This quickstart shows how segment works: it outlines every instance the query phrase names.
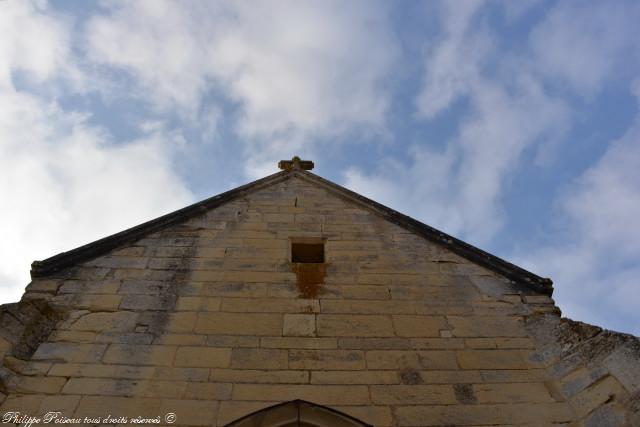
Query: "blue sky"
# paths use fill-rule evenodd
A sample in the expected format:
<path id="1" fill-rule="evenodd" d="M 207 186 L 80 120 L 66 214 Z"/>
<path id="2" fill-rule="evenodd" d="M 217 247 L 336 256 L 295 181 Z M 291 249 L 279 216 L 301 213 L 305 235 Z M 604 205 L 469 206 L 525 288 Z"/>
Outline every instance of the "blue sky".
<path id="1" fill-rule="evenodd" d="M 315 162 L 317 173 L 555 281 L 555 298 L 565 316 L 640 335 L 640 173 L 640 37 L 640 3 L 633 1 L 588 2 L 518 1 L 397 2 L 175 1 L 88 2 L 7 0 L 0 2 L 0 213 L 0 303 L 18 300 L 28 282 L 29 264 L 276 171 L 276 161 L 298 154 Z"/>

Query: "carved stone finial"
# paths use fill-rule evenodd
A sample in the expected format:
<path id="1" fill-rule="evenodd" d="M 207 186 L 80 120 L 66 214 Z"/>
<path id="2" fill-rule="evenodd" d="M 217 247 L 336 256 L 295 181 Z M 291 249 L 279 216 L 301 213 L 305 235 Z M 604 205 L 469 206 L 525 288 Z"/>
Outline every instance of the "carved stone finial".
<path id="1" fill-rule="evenodd" d="M 282 160 L 278 163 L 278 167 L 283 170 L 289 171 L 294 170 L 312 170 L 314 167 L 314 162 L 307 160 L 301 160 L 299 156 L 295 156 L 290 160 Z"/>

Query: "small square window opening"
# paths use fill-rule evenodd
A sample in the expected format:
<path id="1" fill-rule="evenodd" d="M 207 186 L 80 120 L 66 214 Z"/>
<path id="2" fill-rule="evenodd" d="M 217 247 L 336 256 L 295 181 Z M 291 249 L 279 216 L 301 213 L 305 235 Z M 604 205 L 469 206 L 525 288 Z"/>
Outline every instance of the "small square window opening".
<path id="1" fill-rule="evenodd" d="M 325 263 L 324 248 L 324 243 L 291 243 L 291 261 L 294 263 Z"/>

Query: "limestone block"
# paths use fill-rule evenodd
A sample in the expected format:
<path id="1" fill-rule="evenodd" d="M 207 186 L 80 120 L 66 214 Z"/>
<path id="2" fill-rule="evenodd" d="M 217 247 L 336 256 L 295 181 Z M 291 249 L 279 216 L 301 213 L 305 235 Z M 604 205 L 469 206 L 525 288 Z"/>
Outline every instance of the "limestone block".
<path id="1" fill-rule="evenodd" d="M 288 336 L 313 337 L 316 333 L 316 318 L 315 314 L 285 314 L 284 316 L 282 336 Z"/>
<path id="2" fill-rule="evenodd" d="M 208 335 L 207 338 L 206 345 L 210 347 L 245 347 L 252 348 L 259 347 L 260 338 L 256 337 L 246 336 L 236 336 L 214 335 Z"/>
<path id="3" fill-rule="evenodd" d="M 493 424 L 518 425 L 522 424 L 543 425 L 552 425 L 556 423 L 564 423 L 572 420 L 572 415 L 566 403 L 540 403 L 538 404 L 507 404 L 485 405 L 454 405 L 412 406 L 400 406 L 396 408 L 396 419 L 399 425 L 411 427 L 416 426 L 466 425 L 489 425 Z"/>
<path id="4" fill-rule="evenodd" d="M 265 401 L 274 400 L 279 402 L 300 399 L 323 405 L 348 404 L 348 405 L 369 404 L 369 394 L 366 386 L 358 385 L 351 385 L 347 386 L 337 385 L 278 385 L 256 384 L 235 384 L 233 391 L 233 400 L 248 400 Z"/>
<path id="5" fill-rule="evenodd" d="M 288 355 L 286 350 L 272 349 L 238 348 L 232 349 L 231 358 L 231 367 L 238 369 L 257 369 L 261 370 L 276 369 L 286 369 L 288 365 Z"/>
<path id="6" fill-rule="evenodd" d="M 8 391 L 12 393 L 33 394 L 55 394 L 60 392 L 66 381 L 67 378 L 35 376 L 15 376 L 10 379 L 4 380 L 5 385 Z"/>
<path id="7" fill-rule="evenodd" d="M 271 298 L 223 298 L 220 310 L 228 312 L 281 313 L 318 313 L 320 310 L 320 304 L 318 300 L 312 299 Z"/>
<path id="8" fill-rule="evenodd" d="M 260 383 L 273 384 L 284 383 L 288 384 L 301 383 L 309 383 L 309 374 L 305 371 L 277 370 L 251 370 L 245 369 L 241 370 L 233 369 L 211 369 L 210 374 L 210 380 L 216 382 L 245 383 Z"/>
<path id="9" fill-rule="evenodd" d="M 198 335 L 186 333 L 182 334 L 167 333 L 162 335 L 155 340 L 154 344 L 165 345 L 176 345 L 197 346 L 206 345 L 207 335 Z"/>
<path id="10" fill-rule="evenodd" d="M 584 416 L 607 401 L 618 396 L 625 394 L 625 391 L 621 384 L 612 376 L 608 376 L 600 381 L 599 381 L 577 395 L 570 399 L 570 404 L 579 416 Z"/>
<path id="11" fill-rule="evenodd" d="M 315 371 L 311 372 L 311 383 L 314 384 L 399 384 L 399 378 L 397 372 L 391 371 L 374 371 L 370 370 L 362 371 L 335 371 L 324 370 L 320 371 Z"/>
<path id="12" fill-rule="evenodd" d="M 282 315 L 278 314 L 236 313 L 229 313 L 203 312 L 198 314 L 198 317 L 195 329 L 195 333 L 216 334 L 241 335 L 280 335 L 282 331 Z"/>
<path id="13" fill-rule="evenodd" d="M 458 363 L 462 369 L 527 369 L 531 366 L 525 360 L 521 351 L 515 350 L 458 350 L 457 355 Z"/>
<path id="14" fill-rule="evenodd" d="M 451 385 L 375 385 L 370 387 L 372 402 L 376 404 L 403 404 L 444 405 L 458 403 L 453 388 Z"/>
<path id="15" fill-rule="evenodd" d="M 316 338 L 294 337 L 264 337 L 260 339 L 260 346 L 266 348 L 300 349 L 336 349 L 338 346 L 338 340 L 335 338 Z"/>
<path id="16" fill-rule="evenodd" d="M 137 313 L 126 311 L 120 311 L 118 312 L 105 312 L 89 313 L 81 317 L 72 324 L 69 329 L 77 331 L 92 331 L 96 332 L 111 331 L 117 331 L 121 332 L 128 331 L 133 331 L 138 317 Z"/>
<path id="17" fill-rule="evenodd" d="M 396 335 L 403 337 L 440 337 L 440 330 L 448 328 L 444 316 L 418 316 L 394 315 L 392 318 Z"/>
<path id="18" fill-rule="evenodd" d="M 107 347 L 107 344 L 82 344 L 61 342 L 50 343 L 46 342 L 40 345 L 32 357 L 32 360 L 62 360 L 67 362 L 90 363 L 94 363 L 99 362 Z"/>
<path id="19" fill-rule="evenodd" d="M 111 344 L 105 354 L 103 359 L 104 363 L 119 364 L 146 365 L 159 366 L 171 366 L 176 352 L 176 346 L 156 345 Z"/>
<path id="20" fill-rule="evenodd" d="M 386 427 L 393 425 L 392 413 L 390 407 L 382 406 L 335 406 L 334 409 L 360 420 L 373 426 Z"/>
<path id="21" fill-rule="evenodd" d="M 179 347 L 176 353 L 175 362 L 175 366 L 188 367 L 227 367 L 230 365 L 231 357 L 231 350 L 229 349 L 202 347 Z"/>
<path id="22" fill-rule="evenodd" d="M 544 383 L 512 383 L 488 384 L 474 384 L 473 387 L 478 404 L 487 403 L 497 403 L 540 402 L 540 403 L 547 402 L 555 402 Z"/>
<path id="23" fill-rule="evenodd" d="M 219 311 L 221 304 L 221 298 L 201 297 L 196 297 L 182 296 L 178 298 L 176 306 L 176 311 Z"/>
<path id="24" fill-rule="evenodd" d="M 317 322 L 318 336 L 349 337 L 381 337 L 394 336 L 393 326 L 390 318 L 386 316 L 368 315 L 345 315 L 317 314 Z"/>
<path id="25" fill-rule="evenodd" d="M 526 337 L 527 334 L 524 328 L 524 324 L 521 317 L 495 316 L 474 316 L 470 317 L 452 316 L 447 316 L 447 320 L 453 329 L 453 335 L 457 337 Z"/>
<path id="26" fill-rule="evenodd" d="M 231 398 L 232 384 L 228 383 L 191 382 L 189 382 L 184 396 L 185 399 L 206 400 L 227 400 Z"/>
<path id="27" fill-rule="evenodd" d="M 160 414 L 160 409 L 161 399 L 130 397 L 100 396 L 83 396 L 74 414 L 74 417 L 105 417 L 110 414 L 114 416 L 118 416 L 154 418 Z"/>
<path id="28" fill-rule="evenodd" d="M 209 369 L 205 368 L 190 368 L 168 367 L 157 367 L 153 368 L 153 378 L 162 380 L 173 381 L 193 381 L 202 382 L 208 380 L 209 373 Z"/>
<path id="29" fill-rule="evenodd" d="M 158 413 L 162 414 L 175 413 L 176 417 L 175 423 L 180 425 L 199 426 L 207 426 L 214 425 L 218 410 L 218 402 L 207 400 L 170 400 L 164 399 Z"/>
<path id="30" fill-rule="evenodd" d="M 53 396 L 47 396 L 43 399 L 38 412 L 40 414 L 45 414 L 48 412 L 61 412 L 62 415 L 70 417 L 72 415 L 80 400 L 80 396 L 51 395 Z"/>
<path id="31" fill-rule="evenodd" d="M 433 370 L 458 369 L 454 351 L 441 351 L 437 350 L 431 351 L 406 351 L 384 350 L 373 350 L 366 352 L 367 367 L 370 369 L 389 369 L 394 370 L 407 368 L 429 370 Z"/>
<path id="32" fill-rule="evenodd" d="M 342 370 L 365 369 L 365 364 L 364 354 L 362 351 L 344 350 L 289 350 L 289 366 L 291 369 Z"/>

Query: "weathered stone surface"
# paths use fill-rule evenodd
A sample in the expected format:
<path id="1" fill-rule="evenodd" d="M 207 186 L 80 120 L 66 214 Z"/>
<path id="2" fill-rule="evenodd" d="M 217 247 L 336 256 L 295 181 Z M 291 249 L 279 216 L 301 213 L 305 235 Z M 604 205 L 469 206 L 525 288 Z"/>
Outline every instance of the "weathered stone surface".
<path id="1" fill-rule="evenodd" d="M 231 357 L 231 350 L 227 349 L 203 347 L 179 347 L 175 355 L 175 366 L 188 367 L 211 367 L 215 368 L 220 367 L 227 367 L 230 365 Z"/>
<path id="2" fill-rule="evenodd" d="M 153 418 L 172 412 L 176 414 L 175 426 L 224 425 L 257 410 L 298 398 L 329 407 L 376 426 L 557 426 L 588 427 L 640 425 L 640 345 L 636 338 L 561 319 L 551 298 L 477 265 L 403 227 L 386 220 L 348 196 L 337 196 L 324 186 L 293 178 L 247 193 L 215 209 L 199 212 L 192 218 L 162 228 L 82 264 L 33 281 L 20 304 L 0 307 L 1 411 L 18 410 L 27 414 L 57 409 L 70 416 L 139 416 Z M 291 262 L 290 243 L 299 239 L 325 243 L 324 279 L 315 298 L 301 298 Z"/>
<path id="3" fill-rule="evenodd" d="M 284 317 L 283 332 L 283 336 L 298 336 L 305 337 L 303 336 L 312 337 L 316 335 L 316 318 L 314 314 L 285 314 Z"/>

